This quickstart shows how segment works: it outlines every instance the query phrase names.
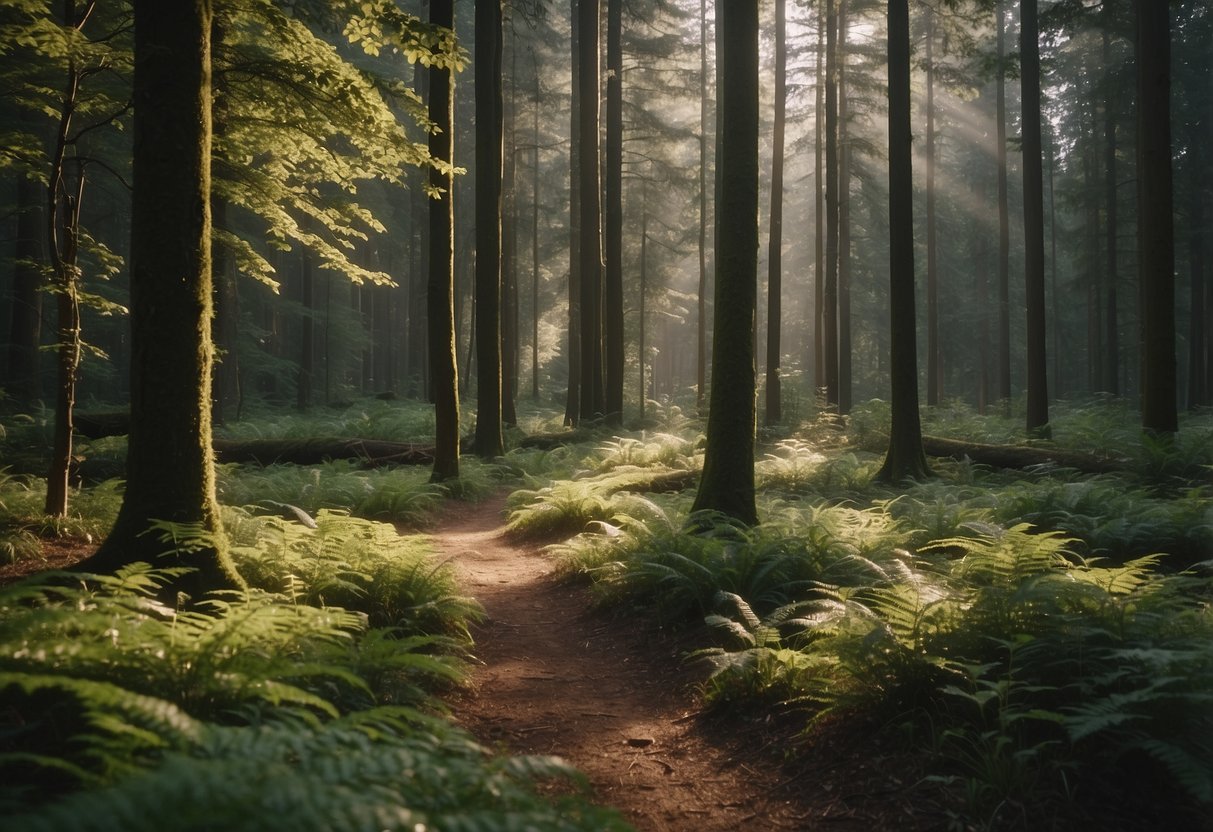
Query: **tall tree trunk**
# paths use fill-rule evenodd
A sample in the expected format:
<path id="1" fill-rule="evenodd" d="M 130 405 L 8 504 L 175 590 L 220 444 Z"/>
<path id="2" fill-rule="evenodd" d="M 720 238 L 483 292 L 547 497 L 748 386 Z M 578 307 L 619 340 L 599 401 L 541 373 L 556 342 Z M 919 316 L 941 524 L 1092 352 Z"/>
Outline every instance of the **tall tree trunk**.
<path id="1" fill-rule="evenodd" d="M 708 204 L 706 188 L 707 181 L 708 115 L 708 62 L 707 58 L 708 40 L 707 34 L 708 24 L 706 0 L 700 0 L 700 76 L 699 189 L 699 233 L 698 237 L 699 275 L 697 306 L 696 402 L 698 410 L 702 413 L 705 401 L 707 377 L 707 313 L 708 275 L 706 261 L 707 253 Z"/>
<path id="2" fill-rule="evenodd" d="M 39 265 L 43 258 L 44 208 L 39 199 L 42 191 L 34 180 L 22 176 L 17 183 L 17 222 L 14 261 L 7 375 L 9 393 L 21 402 L 32 403 L 41 397 L 41 382 L 39 377 L 43 278 Z"/>
<path id="3" fill-rule="evenodd" d="M 1044 228 L 1040 72 L 1037 0 L 1021 0 L 1020 12 L 1021 16 L 1020 50 L 1021 54 L 1023 179 L 1025 244 L 1025 290 L 1027 317 L 1026 338 L 1027 366 L 1027 430 L 1031 433 L 1047 432 L 1049 423 L 1047 378 L 1046 313 L 1044 267 Z"/>
<path id="4" fill-rule="evenodd" d="M 823 356 L 827 405 L 836 408 L 839 402 L 838 385 L 838 239 L 839 217 L 838 179 L 838 61 L 836 0 L 825 0 L 826 4 L 825 167 L 826 234 L 825 251 L 825 274 L 823 288 Z"/>
<path id="5" fill-rule="evenodd" d="M 926 398 L 928 406 L 939 405 L 942 396 L 941 353 L 939 331 L 939 280 L 935 178 L 936 151 L 934 43 L 935 37 L 935 19 L 933 11 L 928 8 L 925 12 L 927 19 L 925 57 L 926 87 L 926 134 L 924 154 L 926 191 L 927 346 L 927 383 Z"/>
<path id="6" fill-rule="evenodd" d="M 824 307 L 825 233 L 823 143 L 825 68 L 825 40 L 826 16 L 823 4 L 819 4 L 817 16 L 817 39 L 815 77 L 814 141 L 815 145 L 815 187 L 814 230 L 815 236 L 814 259 L 813 341 L 814 391 L 825 389 Z"/>
<path id="7" fill-rule="evenodd" d="M 515 426 L 517 422 L 516 407 L 519 367 L 519 332 L 518 229 L 519 205 L 517 189 L 517 73 L 516 68 L 517 38 L 511 37 L 511 65 L 509 107 L 505 109 L 503 99 L 504 141 L 502 252 L 502 419 L 505 426 Z"/>
<path id="8" fill-rule="evenodd" d="M 976 296 L 979 317 L 978 352 L 977 407 L 979 414 L 983 415 L 987 413 L 990 400 L 990 337 L 988 247 L 984 224 L 982 224 L 974 236 L 974 254 L 973 271 L 976 283 Z M 980 174 L 974 186 L 974 202 L 978 205 L 986 206 L 988 197 L 987 182 L 983 174 Z"/>
<path id="9" fill-rule="evenodd" d="M 782 268 L 783 180 L 786 100 L 786 0 L 775 0 L 775 88 L 772 163 L 770 227 L 768 254 L 768 299 L 767 322 L 765 424 L 774 426 L 782 421 L 781 392 Z"/>
<path id="10" fill-rule="evenodd" d="M 638 336 L 638 359 L 639 377 L 638 381 L 639 407 L 639 416 L 643 423 L 646 413 L 646 377 L 645 373 L 646 355 L 647 295 L 648 291 L 647 266 L 647 228 L 648 222 L 647 199 L 647 181 L 642 198 L 642 213 L 640 251 L 640 294 Z"/>
<path id="11" fill-rule="evenodd" d="M 1148 433 L 1170 436 L 1178 430 L 1176 369 L 1174 264 L 1170 108 L 1171 81 L 1169 4 L 1148 0 L 1136 0 L 1137 19 L 1138 157 L 1139 277 L 1141 283 L 1143 348 L 1141 363 L 1142 425 Z"/>
<path id="12" fill-rule="evenodd" d="M 476 198 L 476 286 L 477 420 L 475 436 L 475 453 L 483 458 L 496 458 L 504 453 L 502 426 L 501 283 L 502 114 L 500 106 L 502 10 L 500 0 L 475 4 L 475 34 Z"/>
<path id="13" fill-rule="evenodd" d="M 590 419 L 605 415 L 602 343 L 602 294 L 603 272 L 601 224 L 599 109 L 600 94 L 599 83 L 599 0 L 580 0 L 578 17 L 580 110 L 579 131 L 580 153 L 580 212 L 581 218 L 580 267 L 582 284 L 581 299 L 581 418 Z"/>
<path id="14" fill-rule="evenodd" d="M 1092 104 L 1091 109 L 1089 141 L 1083 153 L 1083 177 L 1086 206 L 1086 223 L 1087 265 L 1085 279 L 1087 291 L 1087 327 L 1088 387 L 1091 392 L 1096 392 L 1104 389 L 1104 369 L 1106 365 L 1102 336 L 1103 277 L 1100 260 L 1100 215 L 1099 206 L 1098 165 L 1096 150 L 1098 123 L 1096 108 Z"/>
<path id="15" fill-rule="evenodd" d="M 69 171 L 68 156 L 73 147 L 71 133 L 84 73 L 73 58 L 69 63 L 59 114 L 46 190 L 47 209 L 45 217 L 48 249 L 57 311 L 57 375 L 51 464 L 48 472 L 45 513 L 57 517 L 66 516 L 70 491 L 69 480 L 73 441 L 73 420 L 78 372 L 82 348 L 79 296 L 80 287 L 79 249 L 81 205 L 85 186 L 83 163 L 78 161 Z M 63 26 L 79 32 L 89 16 L 91 5 L 78 12 L 75 0 L 63 0 Z"/>
<path id="16" fill-rule="evenodd" d="M 538 403 L 540 397 L 539 384 L 539 322 L 540 318 L 539 299 L 540 270 L 539 261 L 539 182 L 540 178 L 539 157 L 539 112 L 541 101 L 539 70 L 536 56 L 532 46 L 531 51 L 534 85 L 532 115 L 533 119 L 532 128 L 533 135 L 531 161 L 532 177 L 531 211 L 532 245 L 531 258 L 532 270 L 531 293 L 531 400 Z"/>
<path id="17" fill-rule="evenodd" d="M 996 83 L 996 131 L 997 191 L 999 223 L 998 286 L 998 381 L 999 397 L 1003 401 L 1006 414 L 1010 414 L 1012 392 L 1011 387 L 1010 310 L 1010 276 L 1009 261 L 1010 245 L 1009 222 L 1009 196 L 1006 125 L 1007 119 L 1005 89 L 1006 85 L 1005 0 L 997 0 L 996 16 L 998 69 Z"/>
<path id="18" fill-rule="evenodd" d="M 622 133 L 622 0 L 607 0 L 607 60 L 606 75 L 607 97 L 605 209 L 605 407 L 608 423 L 619 425 L 622 421 L 624 381 L 624 311 L 622 255 Z"/>
<path id="19" fill-rule="evenodd" d="M 580 303 L 581 284 L 580 265 L 580 96 L 579 66 L 580 54 L 578 33 L 579 23 L 579 0 L 571 0 L 570 24 L 571 36 L 570 72 L 571 76 L 570 108 L 569 203 L 570 253 L 568 283 L 568 385 L 564 420 L 566 425 L 576 425 L 580 419 L 580 372 L 581 368 Z"/>
<path id="20" fill-rule="evenodd" d="M 431 169 L 429 174 L 430 186 L 441 195 L 429 201 L 429 258 L 427 304 L 427 323 L 431 377 L 435 411 L 435 452 L 431 481 L 439 482 L 459 477 L 460 425 L 454 291 L 454 217 L 453 202 L 454 178 L 450 172 Z M 429 91 L 428 114 L 437 131 L 429 135 L 429 152 L 437 162 L 449 164 L 453 161 L 453 129 L 454 85 L 453 72 L 448 68 L 434 64 L 429 70 Z M 430 24 L 454 31 L 453 0 L 430 0 Z"/>
<path id="21" fill-rule="evenodd" d="M 1106 346 L 1104 352 L 1103 390 L 1114 395 L 1119 395 L 1120 360 L 1118 309 L 1118 237 L 1119 233 L 1118 212 L 1117 135 L 1117 98 L 1118 91 L 1108 93 L 1105 102 L 1105 121 L 1104 125 L 1105 151 L 1105 191 L 1106 199 L 1105 240 L 1106 262 L 1104 271 L 1107 288 L 1105 314 Z M 1105 28 L 1103 34 L 1103 56 L 1105 72 L 1109 70 L 1111 62 L 1110 38 L 1108 30 L 1112 23 L 1113 6 L 1109 3 L 1105 8 Z"/>
<path id="22" fill-rule="evenodd" d="M 758 0 L 730 0 L 716 4 L 718 94 L 720 121 L 730 127 L 720 133 L 718 165 L 716 281 L 711 393 L 704 468 L 692 510 L 715 510 L 745 524 L 757 523 L 754 478 L 754 442 L 756 418 L 756 376 L 754 346 L 754 325 L 757 300 L 758 208 Z"/>
<path id="23" fill-rule="evenodd" d="M 1202 187 L 1191 187 L 1190 192 L 1189 220 L 1190 224 L 1188 243 L 1190 287 L 1189 318 L 1189 353 L 1187 406 L 1192 411 L 1210 404 L 1210 392 L 1206 386 L 1207 369 L 1206 288 L 1205 258 L 1207 229 L 1204 209 L 1206 196 Z M 1196 139 L 1191 146 L 1194 183 L 1206 182 L 1207 173 L 1203 167 L 1206 151 Z"/>
<path id="24" fill-rule="evenodd" d="M 135 0 L 135 40 L 131 273 L 132 400 L 125 493 L 116 523 L 98 553 L 81 564 L 85 570 L 105 572 L 141 559 L 160 566 L 187 565 L 197 570 L 175 580 L 174 586 L 198 601 L 204 592 L 239 583 L 229 561 L 216 500 L 210 414 L 213 354 L 209 331 L 212 312 L 210 193 L 211 123 L 210 2 L 168 4 L 155 0 Z M 154 521 L 169 521 L 197 536 L 186 549 L 147 532 Z"/>
<path id="25" fill-rule="evenodd" d="M 918 400 L 914 273 L 912 142 L 910 88 L 910 38 L 908 0 L 891 0 L 888 4 L 889 182 L 891 385 L 891 419 L 889 448 L 877 478 L 887 482 L 898 482 L 908 478 L 921 478 L 929 474 L 922 439 Z"/>
<path id="26" fill-rule="evenodd" d="M 838 250 L 838 302 L 837 321 L 838 343 L 838 407 L 840 415 L 849 413 L 852 403 L 851 266 L 850 199 L 851 157 L 848 130 L 848 97 L 846 88 L 847 78 L 846 74 L 848 25 L 847 0 L 839 0 L 838 71 Z"/>

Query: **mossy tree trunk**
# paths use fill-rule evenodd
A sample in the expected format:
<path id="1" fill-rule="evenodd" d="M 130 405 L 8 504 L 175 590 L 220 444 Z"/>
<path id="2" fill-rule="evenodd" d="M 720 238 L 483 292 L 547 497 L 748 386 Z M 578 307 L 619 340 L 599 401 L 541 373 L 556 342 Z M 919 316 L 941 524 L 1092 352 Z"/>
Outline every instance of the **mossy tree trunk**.
<path id="1" fill-rule="evenodd" d="M 915 313 L 911 110 L 910 95 L 910 32 L 907 0 L 890 0 L 888 7 L 889 149 L 890 308 L 891 350 L 891 403 L 892 415 L 889 449 L 877 478 L 889 482 L 898 482 L 908 478 L 922 478 L 928 473 L 921 432 L 918 396 L 918 379 Z"/>
<path id="2" fill-rule="evenodd" d="M 167 3 L 162 0 L 137 0 L 135 7 L 135 43 L 131 273 L 132 400 L 125 496 L 114 529 L 95 555 L 81 564 L 85 570 L 108 571 L 140 559 L 158 566 L 187 565 L 196 570 L 180 579 L 176 587 L 196 599 L 206 591 L 235 585 L 238 581 L 227 556 L 216 500 L 211 440 L 212 300 L 210 188 L 211 129 L 210 4 L 207 0 Z M 147 531 L 157 519 L 187 526 L 198 536 L 190 551 L 177 550 Z"/>
<path id="3" fill-rule="evenodd" d="M 693 510 L 716 510 L 749 525 L 757 522 L 754 479 L 754 447 L 756 420 L 755 315 L 757 301 L 758 207 L 758 0 L 731 0 L 716 5 L 719 118 L 729 129 L 721 131 L 718 145 L 716 279 L 711 393 L 704 468 Z"/>
<path id="4" fill-rule="evenodd" d="M 432 479 L 436 482 L 459 477 L 459 429 L 460 425 L 454 293 L 454 247 L 453 176 L 450 170 L 435 169 L 430 170 L 430 186 L 441 194 L 429 202 L 429 266 L 427 300 L 428 306 L 427 320 L 433 396 L 435 407 L 435 456 Z M 435 65 L 429 69 L 429 117 L 438 130 L 429 136 L 429 151 L 436 161 L 449 165 L 453 158 L 453 128 L 451 115 L 454 101 L 454 84 L 451 69 Z M 431 0 L 430 23 L 447 29 L 453 29 L 453 0 Z"/>

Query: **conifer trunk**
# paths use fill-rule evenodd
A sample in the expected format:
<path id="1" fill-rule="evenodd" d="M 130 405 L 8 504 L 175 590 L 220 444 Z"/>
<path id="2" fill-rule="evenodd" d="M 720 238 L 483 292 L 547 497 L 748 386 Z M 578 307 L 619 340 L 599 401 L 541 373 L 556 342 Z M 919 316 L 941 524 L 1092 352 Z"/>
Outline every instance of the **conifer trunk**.
<path id="1" fill-rule="evenodd" d="M 196 600 L 205 592 L 239 582 L 229 561 L 218 515 L 211 444 L 212 296 L 210 190 L 211 128 L 210 3 L 205 0 L 169 4 L 159 0 L 135 0 L 135 42 L 131 272 L 132 401 L 125 494 L 115 526 L 96 555 L 80 564 L 84 570 L 106 572 L 140 559 L 159 566 L 188 565 L 197 570 L 178 580 L 177 587 Z M 197 534 L 196 547 L 184 552 L 147 531 L 155 520 L 174 522 Z"/>
<path id="2" fill-rule="evenodd" d="M 1027 313 L 1026 340 L 1027 417 L 1025 426 L 1030 433 L 1046 433 L 1049 424 L 1046 337 L 1046 312 L 1044 266 L 1043 152 L 1042 148 L 1039 37 L 1037 0 L 1021 0 L 1020 51 L 1021 55 L 1023 179 L 1025 250 L 1025 300 Z"/>
<path id="3" fill-rule="evenodd" d="M 1009 222 L 1009 194 L 1006 123 L 1007 119 L 1005 90 L 1006 86 L 1005 0 L 998 0 L 996 11 L 996 42 L 998 66 L 996 85 L 996 133 L 997 189 L 999 224 L 998 283 L 998 389 L 1006 414 L 1010 415 L 1011 399 L 1010 300 L 1010 278 L 1009 261 L 1010 245 Z"/>
<path id="4" fill-rule="evenodd" d="M 502 11 L 500 0 L 475 3 L 475 44 L 476 190 L 475 336 L 477 359 L 477 418 L 475 434 L 475 453 L 484 459 L 503 455 L 504 443 L 502 431 L 501 270 L 502 115 L 500 107 L 501 66 L 500 37 Z"/>
<path id="5" fill-rule="evenodd" d="M 774 426 L 782 421 L 781 390 L 782 264 L 783 185 L 786 99 L 786 0 L 775 0 L 775 87 L 772 164 L 770 224 L 768 255 L 768 291 L 765 408 L 765 424 Z"/>
<path id="6" fill-rule="evenodd" d="M 602 255 L 599 114 L 600 89 L 599 24 L 599 0 L 580 0 L 578 14 L 580 111 L 579 115 L 580 241 L 580 267 L 582 287 L 580 301 L 581 366 L 580 381 L 580 413 L 582 419 L 598 418 L 605 414 L 605 395 L 603 374 L 602 327 L 603 262 Z"/>
<path id="7" fill-rule="evenodd" d="M 899 482 L 907 478 L 920 479 L 928 473 L 922 437 L 919 411 L 914 276 L 912 146 L 910 89 L 910 32 L 907 0 L 890 0 L 888 6 L 889 178 L 891 388 L 891 419 L 889 449 L 877 477 L 885 482 Z"/>
<path id="8" fill-rule="evenodd" d="M 754 478 L 754 444 L 756 417 L 756 384 L 754 325 L 757 299 L 758 209 L 758 0 L 730 0 L 716 4 L 718 98 L 720 121 L 730 127 L 720 133 L 718 163 L 716 280 L 711 394 L 704 469 L 692 509 L 718 511 L 744 524 L 757 523 Z"/>
<path id="9" fill-rule="evenodd" d="M 429 174 L 430 186 L 441 194 L 439 198 L 430 200 L 428 240 L 429 254 L 427 330 L 435 414 L 435 450 L 431 481 L 438 482 L 459 477 L 459 434 L 460 424 L 454 290 L 454 216 L 453 204 L 454 178 L 450 172 L 431 169 Z M 438 131 L 429 135 L 429 152 L 436 161 L 447 164 L 453 162 L 453 138 L 454 78 L 450 69 L 434 65 L 430 70 L 428 115 Z M 430 23 L 449 30 L 454 28 L 453 0 L 431 0 Z"/>
<path id="10" fill-rule="evenodd" d="M 607 90 L 605 210 L 605 408 L 608 423 L 617 425 L 622 423 L 625 358 L 624 353 L 624 311 L 622 255 L 623 244 L 622 169 L 622 0 L 607 0 L 606 86 Z"/>

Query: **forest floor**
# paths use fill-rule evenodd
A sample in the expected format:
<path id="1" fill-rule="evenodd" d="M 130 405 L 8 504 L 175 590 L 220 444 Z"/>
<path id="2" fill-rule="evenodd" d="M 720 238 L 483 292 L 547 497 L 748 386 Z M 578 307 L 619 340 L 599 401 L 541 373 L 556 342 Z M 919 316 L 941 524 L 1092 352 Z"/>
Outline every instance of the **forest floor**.
<path id="1" fill-rule="evenodd" d="M 504 528 L 505 494 L 477 503 L 450 501 L 432 534 L 438 554 L 456 569 L 464 592 L 482 603 L 487 618 L 473 630 L 475 665 L 470 682 L 448 698 L 454 718 L 487 746 L 499 752 L 557 755 L 587 775 L 595 802 L 616 808 L 639 832 L 703 832 L 828 829 L 844 832 L 894 829 L 915 832 L 945 828 L 949 819 L 939 789 L 922 784 L 929 762 L 925 753 L 901 748 L 872 724 L 838 720 L 802 734 L 804 719 L 792 713 L 776 718 L 768 708 L 751 712 L 706 708 L 698 692 L 707 668 L 685 659 L 689 652 L 712 643 L 705 627 L 666 631 L 632 610 L 596 608 L 587 585 L 559 578 L 541 544 L 513 539 Z M 8 583 L 34 571 L 67 567 L 96 550 L 91 540 L 44 540 L 42 560 L 25 560 L 0 568 L 0 583 Z"/>
<path id="2" fill-rule="evenodd" d="M 559 755 L 588 776 L 596 802 L 615 807 L 641 832 L 712 832 L 716 830 L 925 830 L 945 826 L 944 807 L 918 788 L 926 762 L 921 755 L 889 747 L 873 726 L 827 725 L 802 737 L 794 724 L 733 712 L 705 711 L 697 692 L 705 669 L 685 660 L 686 653 L 708 642 L 702 629 L 677 633 L 660 630 L 644 617 L 594 608 L 588 587 L 555 577 L 541 546 L 512 539 L 503 528 L 504 496 L 478 504 L 453 503 L 433 533 L 438 550 L 458 570 L 464 591 L 484 605 L 487 620 L 475 630 L 477 666 L 470 685 L 450 700 L 455 717 L 484 744 L 505 752 Z"/>

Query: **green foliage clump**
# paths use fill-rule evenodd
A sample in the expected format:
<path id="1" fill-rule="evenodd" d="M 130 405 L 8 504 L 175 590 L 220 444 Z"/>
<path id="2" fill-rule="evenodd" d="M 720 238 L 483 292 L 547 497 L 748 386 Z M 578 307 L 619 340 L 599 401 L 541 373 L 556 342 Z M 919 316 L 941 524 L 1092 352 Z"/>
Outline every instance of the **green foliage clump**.
<path id="1" fill-rule="evenodd" d="M 231 554 L 239 572 L 251 586 L 286 595 L 298 603 L 337 606 L 364 612 L 374 627 L 391 627 L 410 633 L 444 633 L 467 638 L 469 624 L 480 616 L 480 608 L 472 599 L 459 595 L 454 574 L 447 565 L 435 562 L 425 536 L 401 536 L 392 526 L 351 517 L 331 510 L 321 510 L 315 517 L 316 528 L 275 517 L 255 517 L 240 509 L 227 509 L 223 518 L 231 540 Z"/>
<path id="2" fill-rule="evenodd" d="M 232 506 L 251 506 L 280 503 L 296 506 L 311 514 L 327 509 L 347 511 L 356 516 L 400 523 L 415 527 L 423 525 L 430 520 L 444 496 L 443 488 L 429 482 L 429 470 L 419 466 L 396 466 L 388 468 L 365 469 L 355 460 L 334 460 L 317 466 L 275 465 L 264 467 L 225 465 L 219 469 L 217 492 L 221 503 Z"/>
<path id="3" fill-rule="evenodd" d="M 0 809 L 13 828 L 40 830 L 163 829 L 384 829 L 624 829 L 616 814 L 591 806 L 576 792 L 551 801 L 538 793 L 542 781 L 582 782 L 563 762 L 541 757 L 493 759 L 465 733 L 437 717 L 429 690 L 462 677 L 461 665 L 442 651 L 450 644 L 442 637 L 399 638 L 392 630 L 368 629 L 366 616 L 336 607 L 309 606 L 295 598 L 256 591 L 213 596 L 191 611 L 173 609 L 156 599 L 180 570 L 154 570 L 140 563 L 111 576 L 49 573 L 0 589 L 0 710 L 6 717 L 0 741 Z"/>

